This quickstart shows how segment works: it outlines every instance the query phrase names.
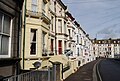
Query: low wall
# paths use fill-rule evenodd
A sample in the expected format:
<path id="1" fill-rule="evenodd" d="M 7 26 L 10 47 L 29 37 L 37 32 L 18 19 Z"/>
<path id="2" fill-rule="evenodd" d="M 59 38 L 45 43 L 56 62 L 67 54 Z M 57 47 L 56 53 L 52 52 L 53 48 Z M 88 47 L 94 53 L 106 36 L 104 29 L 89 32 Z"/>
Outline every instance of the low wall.
<path id="1" fill-rule="evenodd" d="M 65 79 L 70 75 L 76 71 L 77 71 L 78 65 L 77 64 L 77 60 L 72 60 L 68 61 L 70 62 L 70 69 L 66 70 L 68 71 L 63 72 L 63 79 Z"/>

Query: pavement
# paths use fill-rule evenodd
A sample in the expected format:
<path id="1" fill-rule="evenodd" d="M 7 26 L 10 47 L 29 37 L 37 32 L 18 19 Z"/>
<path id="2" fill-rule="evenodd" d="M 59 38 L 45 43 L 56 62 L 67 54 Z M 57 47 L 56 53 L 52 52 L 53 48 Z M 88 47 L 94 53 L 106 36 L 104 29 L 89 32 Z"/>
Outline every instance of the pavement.
<path id="1" fill-rule="evenodd" d="M 95 60 L 95 61 L 90 62 L 80 67 L 76 72 L 72 74 L 63 81 L 93 81 L 93 75 L 94 71 L 93 73 L 94 70 L 93 69 L 96 64 L 98 61 L 99 60 Z"/>

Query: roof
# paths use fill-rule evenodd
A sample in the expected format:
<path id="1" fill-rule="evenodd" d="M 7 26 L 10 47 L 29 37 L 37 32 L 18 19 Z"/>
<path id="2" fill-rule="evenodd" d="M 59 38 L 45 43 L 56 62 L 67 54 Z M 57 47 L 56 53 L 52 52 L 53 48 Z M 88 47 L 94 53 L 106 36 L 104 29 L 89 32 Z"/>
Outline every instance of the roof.
<path id="1" fill-rule="evenodd" d="M 65 11 L 67 9 L 67 5 L 66 7 L 65 4 L 60 0 L 56 0 L 61 6 L 61 8 L 62 6 Z"/>
<path id="2" fill-rule="evenodd" d="M 110 39 L 105 39 L 97 40 L 96 38 L 92 40 L 94 44 L 120 44 L 120 39 L 114 39 L 108 38 Z"/>

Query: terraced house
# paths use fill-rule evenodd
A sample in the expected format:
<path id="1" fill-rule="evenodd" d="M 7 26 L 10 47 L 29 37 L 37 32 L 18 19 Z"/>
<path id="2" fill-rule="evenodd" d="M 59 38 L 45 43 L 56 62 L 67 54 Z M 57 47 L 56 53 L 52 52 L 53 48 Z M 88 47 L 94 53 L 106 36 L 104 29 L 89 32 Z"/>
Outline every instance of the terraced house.
<path id="1" fill-rule="evenodd" d="M 0 0 L 0 81 L 1 81 L 1 79 L 9 77 L 16 75 L 18 75 L 20 72 L 20 59 L 21 61 L 20 54 L 20 47 L 21 41 L 20 43 L 21 37 L 21 16 L 22 4 L 24 0 Z"/>
<path id="2" fill-rule="evenodd" d="M 76 31 L 75 36 L 76 52 L 75 50 L 76 53 L 75 53 L 77 57 L 78 61 L 79 59 L 78 63 L 79 67 L 81 65 L 83 65 L 95 59 L 91 59 L 94 58 L 90 56 L 92 56 L 92 41 L 90 40 L 89 35 L 85 32 L 77 21 L 73 22 L 75 23 L 75 33 Z"/>
<path id="3" fill-rule="evenodd" d="M 90 40 L 88 36 L 77 21 L 73 18 L 71 14 L 68 10 L 65 4 L 60 0 L 25 0 L 23 8 L 23 12 L 22 17 L 23 21 L 22 30 L 22 37 L 21 56 L 22 60 L 21 62 L 21 66 L 23 70 L 31 70 L 36 69 L 33 65 L 37 62 L 39 62 L 41 66 L 37 69 L 47 69 L 50 67 L 52 67 L 52 65 L 54 62 L 58 62 L 63 65 L 59 67 L 60 75 L 60 79 L 64 79 L 70 75 L 70 74 L 75 72 L 79 67 L 88 62 L 92 61 L 90 55 L 92 55 L 91 53 L 92 45 Z"/>
<path id="4" fill-rule="evenodd" d="M 67 30 L 67 23 L 65 11 L 67 8 L 61 1 L 62 0 L 56 0 L 56 17 L 57 15 L 56 22 L 56 31 L 57 45 L 57 54 L 63 54 L 65 49 L 67 48 L 67 35 L 68 37 Z"/>
<path id="5" fill-rule="evenodd" d="M 33 63 L 37 61 L 43 61 L 42 64 L 43 62 L 42 66 L 43 68 L 47 66 L 43 64 L 47 64 L 47 61 L 45 61 L 49 58 L 47 56 L 51 53 L 47 53 L 50 52 L 50 48 L 49 45 L 50 47 L 49 39 L 50 41 L 49 37 L 50 33 L 49 34 L 50 28 L 50 22 L 51 24 L 50 18 L 51 16 L 50 15 L 49 8 L 50 4 L 49 0 L 27 0 L 27 1 L 24 5 L 23 22 L 24 20 L 23 33 L 23 39 L 22 43 L 23 43 L 22 47 L 23 49 L 21 51 L 22 57 L 21 55 L 22 59 L 22 63 L 21 61 L 23 69 L 32 69 L 34 68 Z"/>
<path id="6" fill-rule="evenodd" d="M 65 79 L 71 74 L 75 72 L 81 66 L 91 61 L 95 60 L 96 57 L 119 58 L 120 58 L 120 39 L 115 39 L 91 40 L 88 34 L 83 30 L 81 25 L 77 21 L 69 11 L 67 7 L 62 1 L 63 0 L 11 0 L 5 1 L 7 0 L 1 0 L 0 3 L 0 80 L 6 78 L 5 81 L 13 81 L 13 78 L 15 81 L 19 80 L 20 81 L 25 80 L 30 81 L 38 79 L 40 80 L 51 81 L 61 81 Z M 28 71 L 27 72 L 29 73 L 19 74 L 22 73 Z M 13 76 L 12 78 L 10 77 Z"/>
<path id="7" fill-rule="evenodd" d="M 54 1 L 52 0 L 30 0 L 25 3 L 27 4 L 24 4 L 23 23 L 24 21 L 23 29 L 22 44 L 22 48 L 21 52 L 22 62 L 21 62 L 23 69 L 25 69 L 29 70 L 34 68 L 33 63 L 37 61 L 42 61 L 41 69 L 42 68 L 47 68 L 49 64 L 48 59 L 53 56 L 60 54 L 63 54 L 66 47 L 67 34 L 66 33 L 67 29 L 66 28 L 66 23 L 65 14 L 66 6 L 59 0 Z"/>
<path id="8" fill-rule="evenodd" d="M 93 40 L 94 48 L 93 46 L 94 54 L 95 55 L 97 56 L 95 57 L 99 57 L 112 58 L 120 58 L 120 39 L 113 39 L 109 38 L 111 39 L 105 39 L 99 40 L 95 39 Z"/>

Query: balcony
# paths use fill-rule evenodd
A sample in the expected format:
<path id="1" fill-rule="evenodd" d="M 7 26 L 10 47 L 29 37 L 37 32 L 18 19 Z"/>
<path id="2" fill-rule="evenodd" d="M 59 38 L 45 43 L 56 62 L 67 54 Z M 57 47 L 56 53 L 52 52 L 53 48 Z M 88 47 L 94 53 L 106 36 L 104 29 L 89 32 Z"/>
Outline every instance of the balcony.
<path id="1" fill-rule="evenodd" d="M 34 18 L 40 19 L 44 20 L 42 21 L 46 23 L 46 24 L 50 24 L 50 19 L 49 18 L 45 13 L 41 12 L 34 12 L 30 10 L 27 10 L 26 15 L 27 16 Z"/>

